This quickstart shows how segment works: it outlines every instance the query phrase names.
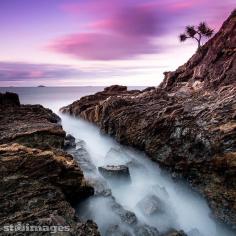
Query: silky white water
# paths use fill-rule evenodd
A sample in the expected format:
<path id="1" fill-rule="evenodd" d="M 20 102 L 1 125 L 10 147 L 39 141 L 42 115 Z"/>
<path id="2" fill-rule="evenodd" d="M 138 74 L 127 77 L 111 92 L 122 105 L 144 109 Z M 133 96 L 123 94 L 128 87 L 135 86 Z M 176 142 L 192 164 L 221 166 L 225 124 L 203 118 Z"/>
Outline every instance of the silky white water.
<path id="1" fill-rule="evenodd" d="M 205 200 L 195 193 L 182 183 L 176 183 L 163 171 L 155 163 L 151 161 L 143 154 L 121 146 L 111 138 L 105 135 L 101 134 L 98 128 L 80 119 L 77 119 L 61 114 L 63 128 L 77 139 L 82 139 L 86 143 L 85 147 L 89 154 L 92 164 L 96 167 L 103 166 L 109 164 L 125 164 L 129 158 L 137 160 L 140 166 L 129 168 L 132 182 L 128 185 L 124 183 L 124 185 L 110 182 L 108 184 L 116 201 L 122 205 L 126 209 L 135 213 L 139 220 L 149 225 L 155 226 L 160 232 L 165 231 L 170 228 L 181 229 L 190 234 L 195 228 L 204 236 L 225 236 L 234 234 L 219 226 L 211 217 L 211 212 Z M 79 213 L 85 216 L 85 218 L 91 218 L 98 223 L 101 229 L 109 224 L 119 221 L 112 211 L 106 205 L 106 198 L 101 197 L 99 198 L 91 198 L 86 203 L 86 207 L 79 209 Z M 159 216 L 151 217 L 147 217 L 140 212 L 136 205 L 141 200 L 146 196 L 155 194 L 165 203 L 166 213 Z M 107 158 L 106 155 L 112 147 L 117 150 L 121 148 L 124 155 Z M 101 179 L 101 175 L 97 171 L 97 177 Z M 89 178 L 89 172 L 86 177 Z"/>

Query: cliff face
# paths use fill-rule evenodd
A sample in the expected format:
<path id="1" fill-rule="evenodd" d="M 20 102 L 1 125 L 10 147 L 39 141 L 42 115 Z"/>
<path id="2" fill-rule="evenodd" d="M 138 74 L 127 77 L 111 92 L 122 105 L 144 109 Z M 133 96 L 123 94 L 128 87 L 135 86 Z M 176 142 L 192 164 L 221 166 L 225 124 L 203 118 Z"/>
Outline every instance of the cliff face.
<path id="1" fill-rule="evenodd" d="M 70 105 L 61 109 L 62 112 L 83 118 L 97 124 L 103 132 L 110 134 L 123 144 L 130 145 L 146 152 L 152 159 L 173 172 L 173 176 L 184 177 L 189 183 L 206 197 L 216 217 L 232 226 L 236 226 L 236 121 L 236 36 L 236 10 L 225 22 L 219 32 L 210 40 L 185 64 L 173 72 L 165 72 L 165 79 L 159 87 L 147 89 L 143 91 L 128 91 L 117 86 L 110 91 L 110 87 L 98 94 L 84 97 Z"/>
<path id="2" fill-rule="evenodd" d="M 50 110 L 38 105 L 20 105 L 19 99 L 17 95 L 12 93 L 0 94 L 0 206 L 1 210 L 0 215 L 0 233 L 5 225 L 21 223 L 22 225 L 49 226 L 61 225 L 70 227 L 70 232 L 64 232 L 64 235 L 99 235 L 96 224 L 92 222 L 81 222 L 71 205 L 89 196 L 93 195 L 93 188 L 86 184 L 82 171 L 71 156 L 62 151 L 65 137 L 65 133 L 58 121 L 61 119 Z M 24 232 L 24 235 L 51 235 L 51 232 Z"/>
<path id="3" fill-rule="evenodd" d="M 219 31 L 216 35 L 197 51 L 187 63 L 179 67 L 176 71 L 172 72 L 166 72 L 164 82 L 159 86 L 168 91 L 174 91 L 179 89 L 183 86 L 189 86 L 195 88 L 201 86 L 205 89 L 215 89 L 225 86 L 230 85 L 235 82 L 235 77 L 236 65 L 235 61 L 236 45 L 236 28 L 235 26 L 236 10 L 234 10 L 231 15 L 224 23 Z"/>

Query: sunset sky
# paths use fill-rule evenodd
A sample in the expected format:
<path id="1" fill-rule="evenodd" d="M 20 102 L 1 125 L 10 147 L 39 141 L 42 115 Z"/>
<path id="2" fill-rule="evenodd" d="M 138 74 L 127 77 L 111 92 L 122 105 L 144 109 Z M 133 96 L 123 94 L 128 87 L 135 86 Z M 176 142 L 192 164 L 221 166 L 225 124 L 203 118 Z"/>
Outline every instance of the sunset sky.
<path id="1" fill-rule="evenodd" d="M 235 0 L 120 0 L 0 0 L 0 28 L 1 32 L 0 43 L 0 86 L 36 86 L 42 84 L 48 86 L 74 86 L 122 84 L 127 85 L 158 85 L 163 78 L 163 72 L 175 69 L 186 61 L 196 51 L 196 43 L 190 40 L 184 43 L 179 43 L 178 36 L 188 24 L 192 25 L 197 24 L 201 21 L 205 21 L 217 31 L 223 22 L 235 7 Z"/>

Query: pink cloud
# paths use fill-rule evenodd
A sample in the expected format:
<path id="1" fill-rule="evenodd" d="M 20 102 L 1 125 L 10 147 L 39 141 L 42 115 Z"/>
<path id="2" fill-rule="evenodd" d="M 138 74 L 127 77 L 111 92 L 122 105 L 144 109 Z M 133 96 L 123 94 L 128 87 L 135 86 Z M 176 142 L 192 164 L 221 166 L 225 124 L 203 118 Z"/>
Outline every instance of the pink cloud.
<path id="1" fill-rule="evenodd" d="M 139 54 L 152 53 L 157 52 L 156 48 L 152 45 L 151 41 L 147 38 L 137 37 L 133 37 L 121 35 L 108 34 L 94 33 L 80 33 L 82 34 L 68 36 L 55 42 L 49 46 L 50 49 L 58 52 L 65 53 L 78 58 L 82 58 L 86 60 L 104 60 L 123 59 L 131 57 Z"/>
<path id="2" fill-rule="evenodd" d="M 209 8 L 216 23 L 217 19 L 215 11 L 225 11 L 220 2 L 217 3 L 212 0 L 187 0 L 175 1 L 169 0 L 165 1 L 155 0 L 139 0 L 135 1 L 129 0 L 99 0 L 99 4 L 94 0 L 86 0 L 79 3 L 63 5 L 63 9 L 86 21 L 85 26 L 85 31 L 60 38 L 51 43 L 48 48 L 55 52 L 67 54 L 80 59 L 91 60 L 108 60 L 125 59 L 143 54 L 151 54 L 164 49 L 159 46 L 159 48 L 151 42 L 153 38 L 161 37 L 172 32 L 177 40 L 177 35 L 182 32 L 177 32 L 181 27 L 181 31 L 188 24 L 194 24 L 206 19 L 201 19 L 200 15 L 204 16 L 210 15 Z"/>
<path id="3" fill-rule="evenodd" d="M 38 70 L 33 70 L 29 72 L 29 77 L 34 78 L 41 78 L 45 75 L 44 74 L 42 71 Z"/>
<path id="4" fill-rule="evenodd" d="M 116 10 L 110 18 L 95 21 L 90 24 L 89 27 L 94 30 L 104 30 L 114 32 L 118 34 L 129 35 L 145 36 L 149 36 L 161 33 L 161 26 L 157 12 L 155 9 L 151 9 L 139 6 L 133 6 L 135 7 L 130 7 L 119 9 L 121 10 Z"/>
<path id="5" fill-rule="evenodd" d="M 109 1 L 102 0 L 100 4 L 96 4 L 92 1 L 90 1 L 85 5 L 83 4 L 73 9 L 78 12 L 84 8 L 84 12 L 88 11 L 92 12 L 96 11 L 98 16 L 100 15 L 99 19 L 94 19 L 87 25 L 87 29 L 91 30 L 91 33 L 82 32 L 78 34 L 70 35 L 56 40 L 49 45 L 48 49 L 58 52 L 68 54 L 75 57 L 87 60 L 108 60 L 125 59 L 142 54 L 149 54 L 157 52 L 157 48 L 152 42 L 153 36 L 160 35 L 163 31 L 156 10 L 143 7 L 138 4 L 129 5 L 128 3 L 126 6 L 124 1 L 114 1 L 112 5 Z M 109 10 L 106 14 L 101 13 L 101 10 L 105 8 Z"/>

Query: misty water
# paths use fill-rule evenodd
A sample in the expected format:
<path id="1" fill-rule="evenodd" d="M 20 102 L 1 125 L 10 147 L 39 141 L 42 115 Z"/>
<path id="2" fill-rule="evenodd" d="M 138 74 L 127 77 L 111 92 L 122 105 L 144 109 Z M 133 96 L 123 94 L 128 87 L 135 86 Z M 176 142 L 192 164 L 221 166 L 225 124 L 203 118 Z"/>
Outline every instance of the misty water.
<path id="1" fill-rule="evenodd" d="M 99 229 L 103 235 L 112 235 L 114 229 L 127 234 L 125 235 L 145 235 L 144 232 L 151 232 L 146 235 L 155 235 L 153 229 L 157 229 L 161 232 L 165 232 L 172 228 L 179 230 L 183 230 L 190 236 L 228 236 L 235 235 L 223 226 L 218 224 L 211 216 L 211 211 L 208 206 L 206 200 L 192 190 L 186 183 L 173 180 L 168 173 L 160 169 L 158 165 L 147 158 L 145 154 L 119 144 L 112 138 L 102 134 L 97 127 L 82 120 L 58 113 L 59 108 L 87 94 L 93 93 L 102 89 L 101 87 L 88 87 L 84 88 L 1 88 L 0 92 L 9 91 L 18 92 L 21 102 L 25 104 L 41 104 L 51 109 L 61 117 L 64 130 L 75 137 L 77 145 L 76 148 L 69 151 L 79 163 L 84 172 L 86 180 L 94 185 L 95 189 L 95 195 L 80 203 L 76 208 L 81 218 L 94 220 L 98 225 Z M 104 178 L 98 171 L 98 167 L 106 165 L 127 165 L 129 168 L 131 181 L 117 181 Z M 154 209 L 154 214 L 149 214 Z M 154 200 L 154 204 L 149 204 Z"/>

